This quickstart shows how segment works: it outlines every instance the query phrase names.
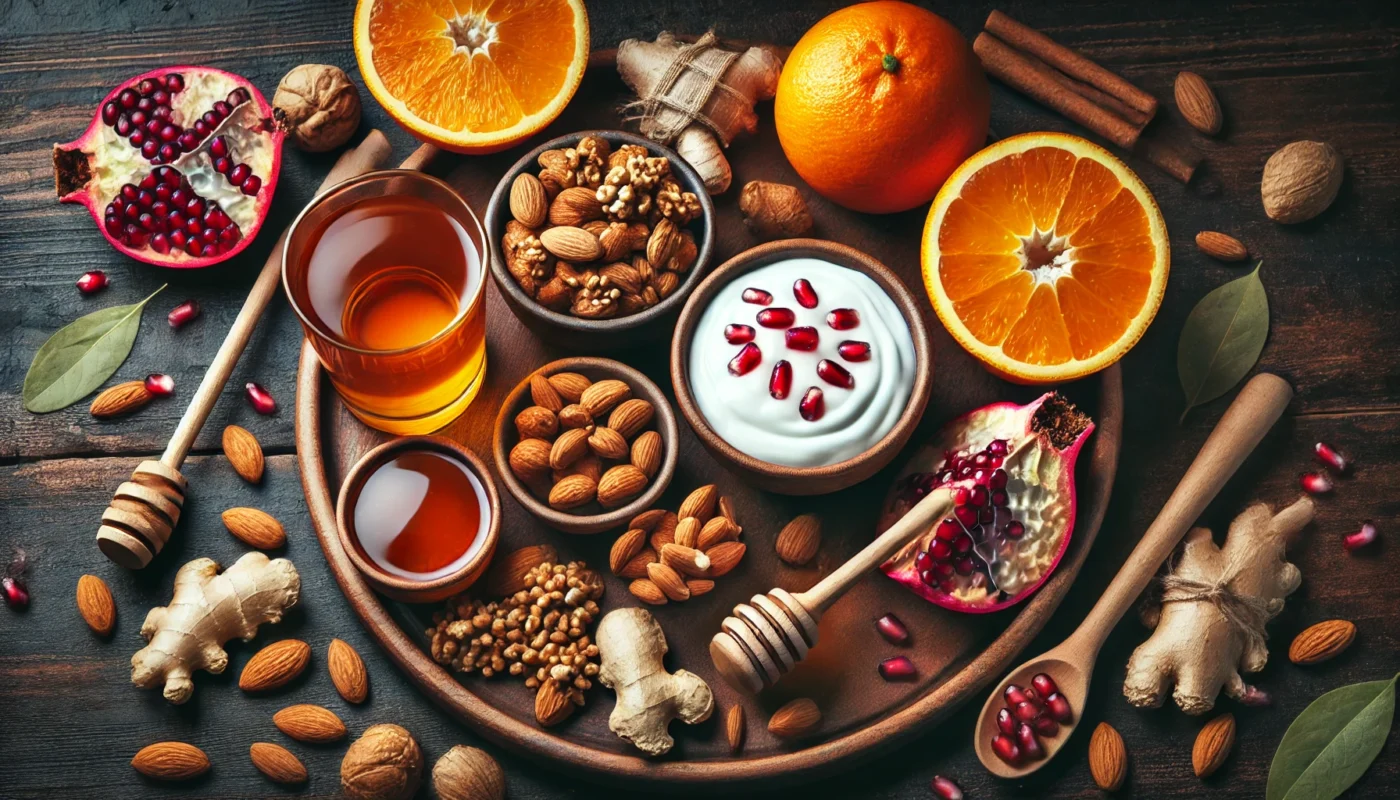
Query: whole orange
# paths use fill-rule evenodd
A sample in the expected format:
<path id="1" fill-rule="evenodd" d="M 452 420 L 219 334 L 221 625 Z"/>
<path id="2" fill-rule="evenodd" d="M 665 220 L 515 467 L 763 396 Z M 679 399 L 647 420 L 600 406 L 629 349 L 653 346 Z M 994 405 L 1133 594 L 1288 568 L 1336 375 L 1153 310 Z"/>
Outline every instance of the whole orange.
<path id="1" fill-rule="evenodd" d="M 985 144 L 990 114 L 990 91 L 981 66 L 965 38 L 946 20 L 930 11 L 896 0 L 878 0 L 840 9 L 819 22 L 796 43 L 782 71 L 775 101 L 775 127 L 785 155 L 802 178 L 821 195 L 845 207 L 864 212 L 889 213 L 908 209 L 930 201 L 956 167 Z"/>

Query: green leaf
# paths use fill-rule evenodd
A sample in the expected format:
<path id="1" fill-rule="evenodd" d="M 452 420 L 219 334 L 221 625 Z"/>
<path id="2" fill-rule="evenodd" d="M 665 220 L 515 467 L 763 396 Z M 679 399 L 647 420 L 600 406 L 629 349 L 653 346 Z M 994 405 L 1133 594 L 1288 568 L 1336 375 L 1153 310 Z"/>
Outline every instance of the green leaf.
<path id="1" fill-rule="evenodd" d="M 1266 341 L 1269 324 L 1268 299 L 1259 276 L 1262 260 L 1250 274 L 1220 286 L 1201 299 L 1187 318 L 1178 345 L 1178 372 L 1187 403 L 1181 418 L 1192 408 L 1219 397 L 1236 385 L 1256 363 Z"/>
<path id="2" fill-rule="evenodd" d="M 1266 790 L 1266 800 L 1332 800 L 1358 780 L 1382 749 L 1393 719 L 1398 675 L 1390 680 L 1353 684 L 1324 694 L 1307 707 L 1288 728 L 1272 762 Z"/>
<path id="3" fill-rule="evenodd" d="M 166 286 L 162 287 L 139 303 L 106 308 L 79 318 L 52 335 L 38 350 L 25 377 L 22 392 L 24 407 L 33 413 L 46 413 L 64 408 L 80 400 L 107 380 L 126 359 L 137 335 L 142 312 L 146 304 Z"/>

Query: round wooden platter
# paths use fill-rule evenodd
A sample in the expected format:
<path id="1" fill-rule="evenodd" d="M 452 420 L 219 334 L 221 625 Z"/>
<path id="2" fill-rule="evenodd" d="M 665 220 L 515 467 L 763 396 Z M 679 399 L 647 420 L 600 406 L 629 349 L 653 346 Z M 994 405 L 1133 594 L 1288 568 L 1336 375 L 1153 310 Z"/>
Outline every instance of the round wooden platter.
<path id="1" fill-rule="evenodd" d="M 389 437 L 361 425 L 341 404 L 309 346 L 302 348 L 295 415 L 297 451 L 310 513 L 323 549 L 344 595 L 394 663 L 438 704 L 486 737 L 530 757 L 607 782 L 671 788 L 806 782 L 905 741 L 986 689 L 1044 626 L 1077 575 L 1102 522 L 1116 470 L 1122 427 L 1122 377 L 1118 367 L 1060 389 L 1098 423 L 1078 470 L 1079 516 L 1073 540 L 1056 573 L 1032 599 L 1012 609 L 990 615 L 959 614 L 934 607 L 876 572 L 857 585 L 822 618 L 820 642 L 806 662 L 763 696 L 745 698 L 723 682 L 709 661 L 708 641 L 735 604 L 775 587 L 803 590 L 869 542 L 885 494 L 902 463 L 946 420 L 998 399 L 1026 402 L 1042 390 L 1008 384 L 992 376 L 956 345 L 926 306 L 925 321 L 934 341 L 934 386 L 925 417 L 907 448 L 888 468 L 862 484 L 835 494 L 804 499 L 772 495 L 749 488 L 709 457 L 687 426 L 681 427 L 679 467 L 661 506 L 674 510 L 688 491 L 709 482 L 734 499 L 748 548 L 744 561 L 709 594 L 686 603 L 652 608 L 669 640 L 668 670 L 685 668 L 707 679 L 716 696 L 716 713 L 698 726 L 671 724 L 676 746 L 667 756 L 648 760 L 608 730 L 613 693 L 595 685 L 584 708 L 560 726 L 542 730 L 533 719 L 533 693 L 515 679 L 455 675 L 433 661 L 425 648 L 434 606 L 406 606 L 373 593 L 336 541 L 334 504 L 343 477 L 361 454 Z M 443 432 L 489 460 L 494 418 L 504 395 L 532 369 L 567 353 L 542 345 L 510 312 L 493 284 L 487 296 L 488 362 L 486 384 L 470 409 Z M 806 193 L 817 225 L 813 235 L 855 246 L 884 262 L 912 287 L 920 287 L 919 245 L 926 209 L 879 217 L 849 212 Z M 770 105 L 761 110 L 760 133 L 730 149 L 735 187 L 716 200 L 716 255 L 711 267 L 758 242 L 744 228 L 737 206 L 738 188 L 753 178 L 803 185 L 787 164 L 772 130 Z M 550 542 L 565 559 L 583 559 L 607 577 L 604 611 L 639 604 L 621 580 L 607 573 L 607 553 L 618 532 L 574 537 L 548 529 L 507 498 L 499 554 L 531 543 Z M 609 69 L 592 69 L 566 112 L 543 136 L 618 126 L 616 112 L 627 90 Z M 524 149 L 489 156 L 445 158 L 429 170 L 444 177 L 481 213 L 499 177 Z M 825 521 L 822 551 L 809 568 L 783 566 L 774 553 L 773 538 L 789 518 L 814 511 Z M 812 697 L 823 711 L 821 728 L 806 740 L 790 743 L 769 735 L 765 723 L 775 708 L 796 696 Z M 647 341 L 618 357 L 652 377 L 673 398 L 667 368 L 668 341 Z M 887 684 L 875 671 L 880 659 L 906 654 L 918 665 L 918 680 Z M 879 637 L 873 622 L 886 612 L 895 612 L 912 631 L 912 644 L 897 649 Z M 746 707 L 747 742 L 739 755 L 729 754 L 723 720 L 735 703 Z"/>

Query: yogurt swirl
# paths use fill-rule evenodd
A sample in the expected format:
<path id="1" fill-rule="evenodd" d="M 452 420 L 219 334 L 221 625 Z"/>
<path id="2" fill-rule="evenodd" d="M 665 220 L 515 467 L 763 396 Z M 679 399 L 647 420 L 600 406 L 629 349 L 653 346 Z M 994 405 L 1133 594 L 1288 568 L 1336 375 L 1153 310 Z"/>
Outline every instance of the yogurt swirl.
<path id="1" fill-rule="evenodd" d="M 768 463 L 792 467 L 821 467 L 852 459 L 874 446 L 895 427 L 911 396 L 916 364 L 913 337 L 898 306 L 873 279 L 855 270 L 820 259 L 798 258 L 775 262 L 734 279 L 715 295 L 698 323 L 689 354 L 689 382 L 696 403 L 714 432 L 739 451 Z M 738 376 L 728 366 L 746 344 L 727 341 L 726 325 L 749 326 L 761 357 L 757 365 Z M 781 400 L 770 394 L 770 378 L 778 361 L 788 361 L 792 371 L 791 391 Z M 814 327 L 819 341 L 811 351 L 787 347 L 787 328 Z M 847 389 L 818 377 L 818 364 L 827 359 L 849 372 L 854 384 Z M 782 329 L 762 326 L 757 315 L 766 309 L 789 309 L 796 319 Z M 817 419 L 804 418 L 798 404 L 813 386 L 820 389 L 824 409 Z M 828 324 L 828 313 L 838 309 L 853 309 L 860 318 L 855 328 L 836 330 Z M 837 347 L 850 340 L 869 344 L 868 359 L 853 361 L 843 358 Z M 795 295 L 794 286 L 801 278 L 811 283 L 817 296 L 814 308 L 805 308 Z M 744 300 L 746 289 L 770 294 L 772 303 L 765 305 Z"/>

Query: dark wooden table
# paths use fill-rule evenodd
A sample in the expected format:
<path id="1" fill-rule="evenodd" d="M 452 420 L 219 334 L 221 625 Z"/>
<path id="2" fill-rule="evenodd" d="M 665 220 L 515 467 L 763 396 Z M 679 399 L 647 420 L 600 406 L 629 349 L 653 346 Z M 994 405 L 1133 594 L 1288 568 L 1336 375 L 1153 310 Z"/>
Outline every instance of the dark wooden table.
<path id="1" fill-rule="evenodd" d="M 59 326 L 97 307 L 139 299 L 167 280 L 173 285 L 152 307 L 120 380 L 166 371 L 187 398 L 205 369 L 276 235 L 269 232 L 230 265 L 192 275 L 169 274 L 131 262 L 110 251 L 79 209 L 53 202 L 49 146 L 79 133 L 108 87 L 140 71 L 171 63 L 205 63 L 245 74 L 269 94 L 285 71 L 304 61 L 338 64 L 355 74 L 348 2 L 191 3 L 166 0 L 49 4 L 0 0 L 0 423 L 0 548 L 23 546 L 31 553 L 33 607 L 24 615 L 0 610 L 0 797 L 247 797 L 279 794 L 246 761 L 250 741 L 279 740 L 269 716 L 289 700 L 324 703 L 340 711 L 355 733 L 380 720 L 402 723 L 417 735 L 431 760 L 456 743 L 482 744 L 474 734 L 438 711 L 383 659 L 341 598 L 311 533 L 293 454 L 291 408 L 300 329 L 284 301 L 273 303 L 184 470 L 196 491 L 170 553 L 149 570 L 128 573 L 106 562 L 91 543 L 96 521 L 112 490 L 139 460 L 161 452 L 185 402 L 160 402 L 129 419 L 105 424 L 88 417 L 85 403 L 41 417 L 23 411 L 18 391 L 34 350 Z M 1001 4 L 1002 9 L 1118 70 L 1165 101 L 1163 116 L 1171 117 L 1172 80 L 1181 68 L 1200 72 L 1217 87 L 1227 120 L 1220 139 L 1195 139 L 1206 155 L 1215 192 L 1184 188 L 1140 161 L 1132 161 L 1162 204 L 1175 253 L 1172 276 L 1158 319 L 1125 362 L 1127 426 L 1115 497 L 1088 566 L 1033 651 L 1066 635 L 1100 594 L 1227 404 L 1218 400 L 1177 423 L 1182 404 L 1174 369 L 1176 341 L 1187 312 L 1206 291 L 1242 273 L 1196 253 L 1191 240 L 1203 228 L 1233 232 L 1264 260 L 1273 327 L 1260 367 L 1289 377 L 1299 392 L 1284 422 L 1202 519 L 1219 530 L 1250 499 L 1288 502 L 1319 438 L 1356 455 L 1357 474 L 1319 503 L 1318 519 L 1292 553 L 1305 581 L 1271 628 L 1273 659 L 1256 682 L 1275 696 L 1273 707 L 1247 710 L 1222 701 L 1240 720 L 1236 751 L 1220 774 L 1203 783 L 1191 775 L 1190 746 L 1202 722 L 1173 709 L 1139 712 L 1120 697 L 1124 663 L 1146 632 L 1129 619 L 1108 640 L 1084 718 L 1109 721 L 1124 734 L 1132 764 L 1129 787 L 1136 796 L 1261 796 L 1273 752 L 1290 721 L 1315 697 L 1342 684 L 1390 677 L 1400 663 L 1400 491 L 1400 272 L 1400 7 L 1384 2 Z M 220 531 L 218 512 L 230 505 L 260 505 L 289 524 L 288 551 L 303 575 L 303 601 L 274 635 L 311 641 L 317 663 L 290 693 L 253 699 L 235 689 L 236 675 L 255 647 L 235 644 L 224 676 L 199 675 L 195 700 L 180 708 L 129 684 L 129 662 L 146 609 L 167 602 L 174 568 L 200 554 L 231 562 L 243 548 Z M 915 742 L 800 794 L 825 797 L 920 798 L 933 774 L 956 776 L 972 797 L 1093 796 L 1082 734 L 1044 775 L 1021 786 L 996 782 L 978 766 L 967 739 L 976 710 L 968 707 Z M 697 33 L 714 24 L 725 36 L 789 43 L 840 2 L 766 4 L 729 0 L 698 2 L 590 2 L 594 48 L 667 29 Z M 1348 172 L 1337 203 L 1317 220 L 1291 228 L 1265 218 L 1257 193 L 1262 164 L 1276 148 L 1297 138 L 1330 141 L 1345 157 Z M 217 768 L 194 786 L 165 787 L 143 781 L 126 765 L 137 748 L 159 739 L 184 739 L 205 748 Z M 1356 621 L 1359 640 L 1345 656 L 1318 668 L 1288 664 L 1285 645 L 1303 626 L 1332 617 Z M 485 745 L 505 764 L 512 798 L 618 796 Z M 324 672 L 324 649 L 332 636 L 347 639 L 368 658 L 372 699 L 358 708 L 340 702 Z M 265 483 L 251 490 L 218 463 L 217 432 L 232 422 L 256 432 L 271 457 Z M 89 571 L 110 581 L 120 610 L 116 633 L 104 642 L 89 634 L 73 608 L 74 583 Z M 280 230 L 309 197 L 331 160 L 289 151 L 269 228 Z M 1074 127 L 996 84 L 991 126 L 1000 134 Z M 1393 738 L 1350 797 L 1392 797 L 1400 790 L 1400 761 Z M 313 774 L 307 795 L 335 795 L 342 747 L 298 747 Z M 1339 539 L 1369 517 L 1381 527 L 1383 543 L 1353 557 L 1342 553 Z M 272 417 L 256 416 L 236 388 L 254 378 L 269 387 L 284 409 Z M 972 36 L 991 7 L 987 3 L 939 3 L 936 8 Z M 202 302 L 204 317 L 176 335 L 159 318 L 185 296 Z M 366 123 L 388 131 L 400 159 L 413 144 L 366 94 Z M 91 299 L 71 287 L 79 273 L 107 269 L 114 285 Z"/>

